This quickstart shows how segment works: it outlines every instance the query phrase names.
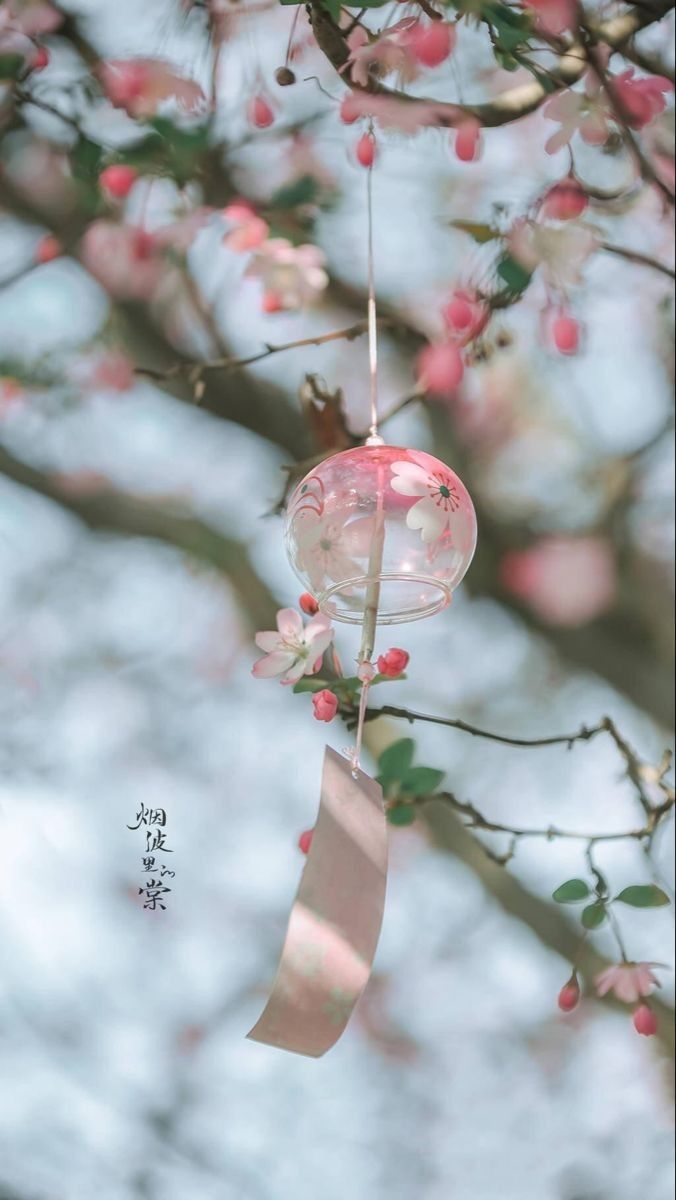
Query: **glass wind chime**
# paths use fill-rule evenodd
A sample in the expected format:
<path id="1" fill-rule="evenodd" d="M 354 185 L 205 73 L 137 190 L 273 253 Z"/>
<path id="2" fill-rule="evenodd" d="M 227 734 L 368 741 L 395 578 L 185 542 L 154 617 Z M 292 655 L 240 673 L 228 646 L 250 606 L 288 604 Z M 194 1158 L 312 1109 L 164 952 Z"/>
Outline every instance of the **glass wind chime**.
<path id="1" fill-rule="evenodd" d="M 362 626 L 357 672 L 362 682 L 355 747 L 346 756 L 326 747 L 318 818 L 287 931 L 279 967 L 267 1005 L 248 1037 L 298 1053 L 319 1058 L 340 1038 L 370 975 L 383 917 L 387 867 L 387 825 L 380 786 L 360 768 L 361 747 L 377 627 L 420 619 L 443 610 L 469 567 L 476 545 L 476 518 L 471 498 L 461 480 L 448 466 L 426 452 L 387 445 L 378 432 L 377 365 L 377 330 L 373 255 L 372 170 L 367 171 L 368 244 L 368 324 L 371 428 L 363 446 L 333 455 L 305 476 L 292 493 L 286 515 L 286 548 L 293 569 L 324 612 L 334 620 Z"/>

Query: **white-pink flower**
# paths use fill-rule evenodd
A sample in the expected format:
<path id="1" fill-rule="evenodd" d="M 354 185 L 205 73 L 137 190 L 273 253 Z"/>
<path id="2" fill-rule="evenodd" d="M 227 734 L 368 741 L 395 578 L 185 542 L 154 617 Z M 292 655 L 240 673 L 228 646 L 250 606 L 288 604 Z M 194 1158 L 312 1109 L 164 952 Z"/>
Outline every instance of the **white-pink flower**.
<path id="1" fill-rule="evenodd" d="M 587 224 L 569 222 L 562 227 L 523 219 L 514 223 L 507 237 L 507 245 L 510 255 L 526 269 L 531 272 L 540 267 L 550 285 L 565 289 L 580 282 L 582 266 L 597 247 L 600 239 L 596 230 Z"/>
<path id="2" fill-rule="evenodd" d="M 634 1004 L 639 1000 L 650 995 L 660 984 L 652 970 L 660 964 L 641 962 L 628 962 L 612 966 L 599 974 L 594 980 L 598 996 L 603 997 L 611 991 L 619 1001 L 628 1004 Z"/>
<path id="3" fill-rule="evenodd" d="M 425 467 L 416 463 L 402 460 L 392 464 L 391 469 L 395 477 L 390 484 L 394 491 L 405 496 L 418 497 L 417 502 L 410 507 L 406 516 L 406 524 L 413 530 L 420 529 L 423 542 L 433 542 L 440 538 L 448 526 L 450 515 L 460 507 L 460 499 L 452 473 L 442 470 L 430 471 Z"/>
<path id="4" fill-rule="evenodd" d="M 412 82 L 418 76 L 418 64 L 407 36 L 409 32 L 417 23 L 416 18 L 406 18 L 393 26 L 374 41 L 370 40 L 367 31 L 358 25 L 348 38 L 349 57 L 345 69 L 349 67 L 351 77 L 354 83 L 363 88 L 368 87 L 372 71 L 380 76 L 397 71 L 404 82 Z"/>
<path id="5" fill-rule="evenodd" d="M 576 627 L 587 623 L 609 608 L 614 599 L 617 585 L 616 569 L 611 546 L 606 539 L 597 536 L 577 537 L 559 535 L 542 538 L 526 549 L 511 551 L 504 556 L 500 565 L 501 580 L 509 591 L 523 600 L 545 622 L 552 625 Z"/>
<path id="6" fill-rule="evenodd" d="M 124 109 L 131 117 L 143 119 L 154 116 L 161 103 L 169 99 L 175 100 L 181 108 L 193 113 L 206 105 L 206 98 L 200 85 L 181 76 L 172 65 L 161 59 L 149 58 L 135 58 L 127 60 L 111 60 L 103 63 L 99 69 L 99 76 L 104 90 L 113 107 Z"/>
<path id="7" fill-rule="evenodd" d="M 542 111 L 545 118 L 559 123 L 560 128 L 551 135 L 545 145 L 547 153 L 554 154 L 568 144 L 577 132 L 587 144 L 595 146 L 604 145 L 610 133 L 608 121 L 612 116 L 612 111 L 596 80 L 588 74 L 586 80 L 584 91 L 579 92 L 567 89 L 556 94 L 547 101 Z"/>
<path id="8" fill-rule="evenodd" d="M 0 10 L 0 29 L 11 28 L 32 38 L 43 34 L 50 33 L 57 29 L 64 20 L 63 14 L 57 11 L 52 4 L 43 0 L 7 0 Z"/>
<path id="9" fill-rule="evenodd" d="M 279 301 L 279 308 L 294 309 L 316 301 L 328 284 L 328 276 L 324 267 L 325 255 L 317 246 L 310 244 L 295 246 L 284 237 L 266 240 L 254 255 L 245 273 L 247 276 L 261 278 L 265 293 L 274 295 Z"/>
<path id="10" fill-rule="evenodd" d="M 223 215 L 228 223 L 228 229 L 223 238 L 223 244 L 233 251 L 238 252 L 247 252 L 259 248 L 267 239 L 269 232 L 269 227 L 266 221 L 259 217 L 248 203 L 241 201 L 230 203 L 223 211 Z"/>
<path id="11" fill-rule="evenodd" d="M 280 609 L 277 615 L 277 631 L 261 632 L 255 635 L 256 645 L 266 653 L 253 665 L 252 674 L 257 678 L 267 678 L 281 676 L 280 682 L 284 684 L 296 683 L 303 675 L 312 675 L 316 664 L 332 641 L 334 634 L 329 618 L 320 613 L 313 617 L 304 628 L 301 616 L 295 609 Z"/>
<path id="12" fill-rule="evenodd" d="M 137 227 L 106 220 L 96 220 L 89 226 L 83 238 L 82 247 L 83 260 L 87 268 L 111 294 L 122 299 L 148 300 L 155 291 L 163 275 L 165 268 L 158 240 L 152 235 Z"/>

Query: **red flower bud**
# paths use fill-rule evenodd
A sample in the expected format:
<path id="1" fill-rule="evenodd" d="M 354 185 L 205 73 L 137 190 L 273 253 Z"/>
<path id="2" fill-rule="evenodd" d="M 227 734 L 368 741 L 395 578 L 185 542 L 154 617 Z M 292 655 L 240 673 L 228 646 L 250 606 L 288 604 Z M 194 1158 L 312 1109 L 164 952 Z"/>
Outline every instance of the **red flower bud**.
<path id="1" fill-rule="evenodd" d="M 313 596 L 310 593 L 306 592 L 299 597 L 299 607 L 307 616 L 313 616 L 317 614 L 319 610 L 319 605 Z"/>
<path id="2" fill-rule="evenodd" d="M 376 145 L 375 138 L 369 134 L 364 134 L 359 140 L 356 147 L 356 154 L 357 160 L 363 167 L 368 168 L 372 167 L 376 156 Z"/>
<path id="3" fill-rule="evenodd" d="M 558 1006 L 563 1013 L 571 1013 L 577 1006 L 579 1002 L 581 993 L 579 983 L 575 971 L 570 979 L 561 990 L 558 997 Z"/>
<path id="4" fill-rule="evenodd" d="M 555 347 L 562 354 L 571 355 L 575 354 L 579 347 L 579 324 L 573 317 L 563 313 L 552 322 L 551 331 Z"/>
<path id="5" fill-rule="evenodd" d="M 392 648 L 378 658 L 377 663 L 379 674 L 392 678 L 399 676 L 406 668 L 410 659 L 409 655 L 405 650 L 397 648 Z"/>
<path id="6" fill-rule="evenodd" d="M 303 854 L 308 855 L 312 842 L 314 830 L 307 830 L 301 833 L 298 839 L 298 846 Z"/>
<path id="7" fill-rule="evenodd" d="M 40 240 L 37 245 L 35 253 L 35 259 L 37 263 L 44 264 L 49 262 L 60 256 L 63 252 L 63 248 L 57 238 L 50 234 L 46 234 Z"/>
<path id="8" fill-rule="evenodd" d="M 129 165 L 123 164 L 114 164 L 104 168 L 99 177 L 99 185 L 102 191 L 111 198 L 122 199 L 128 195 L 138 175 L 136 169 Z"/>
<path id="9" fill-rule="evenodd" d="M 638 1033 L 644 1036 L 654 1036 L 658 1030 L 658 1022 L 653 1010 L 645 1003 L 637 1007 L 633 1016 L 633 1023 L 635 1028 Z"/>
<path id="10" fill-rule="evenodd" d="M 323 689 L 313 695 L 312 700 L 315 719 L 328 723 L 335 717 L 338 707 L 338 700 L 334 693 L 327 689 Z"/>

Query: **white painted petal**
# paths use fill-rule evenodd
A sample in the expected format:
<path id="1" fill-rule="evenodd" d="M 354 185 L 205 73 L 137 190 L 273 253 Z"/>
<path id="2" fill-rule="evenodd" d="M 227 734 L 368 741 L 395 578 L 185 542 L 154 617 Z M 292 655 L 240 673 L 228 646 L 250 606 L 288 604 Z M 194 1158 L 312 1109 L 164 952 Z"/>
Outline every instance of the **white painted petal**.
<path id="1" fill-rule="evenodd" d="M 279 631 L 283 638 L 287 641 L 296 641 L 302 636 L 303 628 L 302 618 L 296 610 L 288 608 L 280 610 L 277 615 L 277 623 Z"/>
<path id="2" fill-rule="evenodd" d="M 402 461 L 392 464 L 391 470 L 395 477 L 391 481 L 391 488 L 400 494 L 408 496 L 424 496 L 427 492 L 429 477 L 428 472 L 422 467 L 412 463 Z"/>
<path id="3" fill-rule="evenodd" d="M 428 543 L 437 540 L 445 530 L 448 518 L 446 513 L 426 497 L 411 507 L 405 520 L 410 529 L 420 529 L 423 542 Z"/>
<path id="4" fill-rule="evenodd" d="M 296 660 L 296 656 L 291 652 L 287 651 L 275 651 L 258 660 L 254 665 L 252 669 L 252 674 L 257 678 L 268 678 L 283 674 L 286 671 L 293 665 Z"/>

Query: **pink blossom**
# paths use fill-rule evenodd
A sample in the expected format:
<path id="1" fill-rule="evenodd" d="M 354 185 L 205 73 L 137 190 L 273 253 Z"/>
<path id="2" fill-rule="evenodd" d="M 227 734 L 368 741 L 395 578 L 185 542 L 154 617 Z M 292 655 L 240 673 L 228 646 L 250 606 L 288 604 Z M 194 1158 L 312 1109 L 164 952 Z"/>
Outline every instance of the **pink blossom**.
<path id="1" fill-rule="evenodd" d="M 402 674 L 406 668 L 410 660 L 410 655 L 405 650 L 398 648 L 391 648 L 384 654 L 378 657 L 377 661 L 377 665 L 379 673 L 387 677 L 394 678 Z"/>
<path id="2" fill-rule="evenodd" d="M 648 1004 L 641 1004 L 635 1011 L 633 1017 L 633 1024 L 638 1034 L 645 1036 L 654 1036 L 658 1031 L 658 1022 L 655 1014 Z"/>
<path id="3" fill-rule="evenodd" d="M 382 128 L 395 130 L 400 133 L 413 136 L 423 128 L 449 124 L 453 118 L 462 119 L 463 111 L 447 104 L 441 105 L 432 101 L 399 99 L 394 96 L 377 95 L 366 92 L 353 92 L 342 101 L 341 108 L 341 120 L 349 125 L 361 117 L 373 117 Z"/>
<path id="4" fill-rule="evenodd" d="M 557 220 L 565 220 L 574 219 L 582 215 L 588 205 L 588 197 L 581 185 L 573 177 L 569 177 L 556 184 L 547 192 L 542 205 L 542 212 L 545 217 Z"/>
<path id="5" fill-rule="evenodd" d="M 580 331 L 578 322 L 569 314 L 561 313 L 552 321 L 551 330 L 554 345 L 559 352 L 566 355 L 575 355 L 579 349 Z"/>
<path id="6" fill-rule="evenodd" d="M 634 68 L 630 68 L 612 79 L 613 90 L 617 96 L 632 128 L 640 130 L 666 109 L 666 94 L 674 90 L 670 80 L 660 76 L 636 77 Z"/>
<path id="7" fill-rule="evenodd" d="M 355 152 L 357 160 L 362 167 L 370 168 L 373 164 L 376 157 L 376 144 L 375 137 L 370 133 L 364 133 L 357 143 Z"/>
<path id="8" fill-rule="evenodd" d="M 35 261 L 40 264 L 45 264 L 52 261 L 63 254 L 63 248 L 59 240 L 53 234 L 45 234 L 39 241 L 36 247 L 35 254 Z"/>
<path id="9" fill-rule="evenodd" d="M 266 653 L 253 665 L 252 674 L 258 678 L 267 678 L 279 675 L 283 684 L 296 683 L 302 676 L 314 673 L 316 662 L 332 641 L 334 632 L 329 619 L 322 614 L 314 616 L 304 629 L 302 618 L 295 609 L 281 609 L 277 614 L 277 631 L 257 633 L 255 639 L 256 645 Z"/>
<path id="10" fill-rule="evenodd" d="M 324 689 L 312 695 L 313 714 L 316 720 L 328 723 L 334 719 L 338 709 L 338 700 L 334 693 L 328 689 Z"/>
<path id="11" fill-rule="evenodd" d="M 42 0 L 7 0 L 0 9 L 0 31 L 6 28 L 10 28 L 22 33 L 31 38 L 53 32 L 60 26 L 64 18 L 63 14 L 57 11 L 52 4 Z"/>
<path id="12" fill-rule="evenodd" d="M 452 341 L 427 346 L 419 355 L 416 363 L 419 385 L 422 389 L 437 395 L 447 395 L 453 393 L 463 378 L 464 370 L 463 359 L 457 346 Z"/>
<path id="13" fill-rule="evenodd" d="M 99 176 L 99 185 L 101 189 L 110 199 L 123 199 L 127 197 L 138 177 L 138 171 L 130 165 L 124 164 L 112 164 L 102 170 Z"/>
<path id="14" fill-rule="evenodd" d="M 584 92 L 578 92 L 567 89 L 552 96 L 543 107 L 543 114 L 547 119 L 558 122 L 560 129 L 550 136 L 545 145 L 545 150 L 550 154 L 556 153 L 569 143 L 574 135 L 578 133 L 587 144 L 594 146 L 604 145 L 610 133 L 608 121 L 613 116 L 607 100 L 601 91 L 599 82 L 587 72 Z"/>
<path id="15" fill-rule="evenodd" d="M 574 31 L 577 27 L 577 7 L 576 0 L 524 0 L 525 6 L 533 12 L 535 19 L 535 28 L 545 33 L 553 36 L 557 36 L 567 31 Z"/>
<path id="16" fill-rule="evenodd" d="M 413 55 L 422 66 L 433 68 L 438 66 L 447 59 L 454 49 L 456 41 L 456 30 L 454 25 L 446 22 L 438 21 L 429 22 L 417 21 L 409 30 L 406 36 L 406 41 Z"/>
<path id="17" fill-rule="evenodd" d="M 653 970 L 658 964 L 645 962 L 624 962 L 610 967 L 599 974 L 594 980 L 598 996 L 603 997 L 611 991 L 621 1003 L 633 1004 L 650 995 L 659 984 Z"/>
<path id="18" fill-rule="evenodd" d="M 51 60 L 50 54 L 46 47 L 42 46 L 37 46 L 34 57 L 33 56 L 32 67 L 33 71 L 42 71 L 48 66 Z"/>
<path id="19" fill-rule="evenodd" d="M 569 1013 L 573 1011 L 577 1006 L 579 1002 L 581 993 L 578 978 L 574 971 L 572 976 L 559 992 L 558 1001 L 558 1006 L 562 1012 Z"/>
<path id="20" fill-rule="evenodd" d="M 598 537 L 549 536 L 542 539 L 526 550 L 513 551 L 505 555 L 500 566 L 501 581 L 509 592 L 525 601 L 536 614 L 548 624 L 572 627 L 586 624 L 608 608 L 614 599 L 616 588 L 616 570 L 611 548 L 605 539 Z"/>
<path id="21" fill-rule="evenodd" d="M 256 277 L 262 281 L 265 294 L 274 297 L 278 308 L 294 309 L 316 301 L 328 284 L 328 276 L 324 268 L 325 256 L 319 248 L 311 244 L 295 246 L 284 237 L 266 240 L 254 254 L 245 274 L 250 277 Z M 265 311 L 275 311 L 267 307 Z"/>
<path id="22" fill-rule="evenodd" d="M 460 121 L 456 127 L 455 146 L 455 152 L 458 159 L 464 162 L 473 162 L 479 160 L 481 149 L 481 123 L 475 118 L 470 116 Z"/>
<path id="23" fill-rule="evenodd" d="M 234 202 L 226 207 L 223 212 L 224 217 L 231 227 L 223 238 L 223 243 L 231 250 L 237 252 L 247 252 L 260 247 L 269 235 L 269 226 L 263 219 L 256 214 L 252 207 L 244 202 Z"/>
<path id="24" fill-rule="evenodd" d="M 153 58 L 137 58 L 126 60 L 110 60 L 102 64 L 99 71 L 102 86 L 112 105 L 125 110 L 129 116 L 142 119 L 154 116 L 162 102 L 173 98 L 185 111 L 194 112 L 205 105 L 205 95 L 199 84 L 183 77 L 166 61 Z"/>
<path id="25" fill-rule="evenodd" d="M 451 299 L 442 311 L 445 322 L 452 334 L 464 344 L 468 343 L 482 332 L 490 318 L 490 312 L 485 303 L 478 298 L 475 292 L 465 289 L 456 289 L 453 293 Z"/>
<path id="26" fill-rule="evenodd" d="M 349 69 L 351 80 L 360 87 L 368 88 L 372 74 L 383 76 L 396 71 L 406 83 L 415 79 L 418 73 L 418 65 L 408 37 L 410 31 L 416 23 L 415 18 L 406 18 L 393 26 L 374 41 L 370 40 L 368 33 L 361 26 L 357 26 L 349 36 L 347 40 L 349 51 L 348 62 L 343 70 Z"/>
<path id="27" fill-rule="evenodd" d="M 106 220 L 97 220 L 90 225 L 83 238 L 82 247 L 83 260 L 87 268 L 113 296 L 123 299 L 148 299 L 153 294 L 161 279 L 164 271 L 164 264 L 157 239 L 152 235 L 137 227 Z"/>
<path id="28" fill-rule="evenodd" d="M 122 392 L 128 390 L 134 382 L 134 369 L 132 363 L 121 351 L 110 349 L 101 354 L 92 365 L 90 375 L 90 382 L 91 386 L 107 390 Z"/>
<path id="29" fill-rule="evenodd" d="M 248 119 L 253 126 L 260 129 L 264 129 L 269 127 L 274 123 L 275 117 L 275 112 L 270 102 L 263 92 L 259 92 L 251 98 L 248 108 Z"/>
<path id="30" fill-rule="evenodd" d="M 311 830 L 306 830 L 301 833 L 298 839 L 298 847 L 304 855 L 308 854 L 310 850 L 313 838 L 314 830 L 310 829 Z"/>

